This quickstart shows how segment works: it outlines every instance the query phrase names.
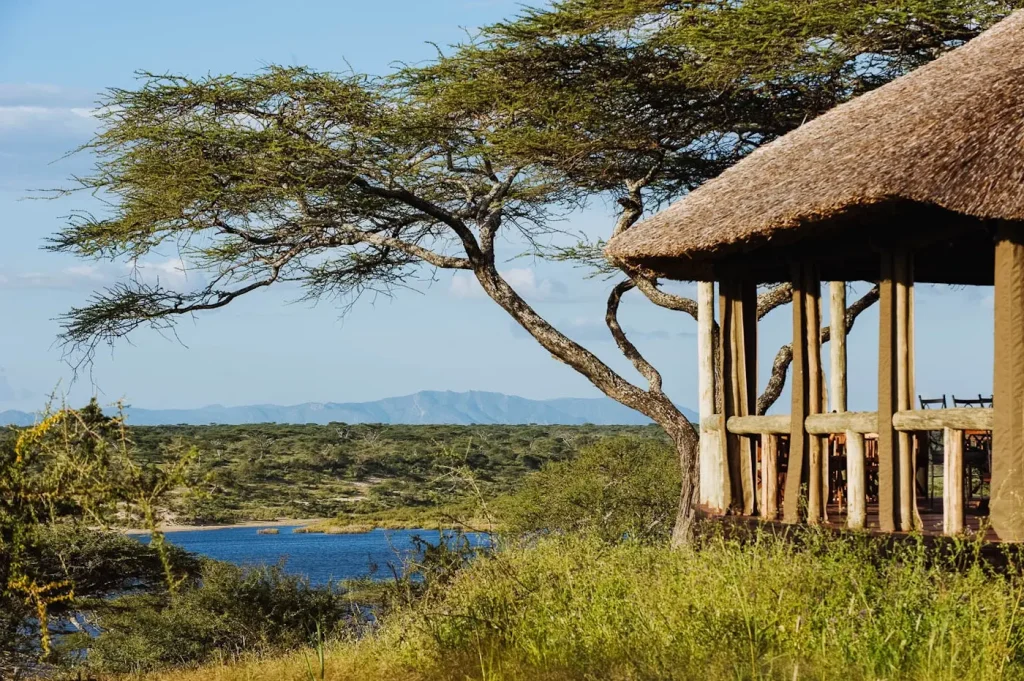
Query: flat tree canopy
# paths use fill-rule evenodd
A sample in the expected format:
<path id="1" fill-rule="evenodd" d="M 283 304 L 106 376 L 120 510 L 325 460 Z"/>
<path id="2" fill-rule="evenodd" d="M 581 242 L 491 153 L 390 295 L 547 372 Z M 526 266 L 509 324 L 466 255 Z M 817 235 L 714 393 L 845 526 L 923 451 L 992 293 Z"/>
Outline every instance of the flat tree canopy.
<path id="1" fill-rule="evenodd" d="M 602 392 L 658 422 L 676 443 L 684 473 L 676 540 L 688 538 L 696 483 L 696 433 L 662 389 L 661 376 L 624 334 L 616 318 L 622 296 L 636 287 L 656 304 L 696 316 L 694 301 L 667 293 L 653 280 L 618 271 L 600 256 L 600 242 L 565 244 L 552 219 L 597 197 L 613 197 L 619 208 L 609 235 L 628 229 L 641 215 L 703 183 L 754 149 L 849 98 L 886 82 L 968 40 L 1021 3 L 986 0 L 722 0 L 698 3 L 645 0 L 567 0 L 484 29 L 476 39 L 442 53 L 433 62 L 380 77 L 273 66 L 251 76 L 141 75 L 137 88 L 108 90 L 99 113 L 103 128 L 86 148 L 98 158 L 94 174 L 77 180 L 78 189 L 98 192 L 112 202 L 106 216 L 79 215 L 51 239 L 50 248 L 86 257 L 139 258 L 160 247 L 175 246 L 189 266 L 207 273 L 205 285 L 184 294 L 132 278 L 98 294 L 65 317 L 64 341 L 87 357 L 98 343 L 111 342 L 143 326 L 168 329 L 180 315 L 223 307 L 249 292 L 284 281 L 300 282 L 311 299 L 338 298 L 350 304 L 363 292 L 393 293 L 429 280 L 439 268 L 472 272 L 484 291 L 553 356 L 583 374 Z M 609 333 L 648 385 L 639 388 L 544 320 L 506 281 L 496 267 L 499 236 L 508 233 L 548 257 L 581 262 L 616 277 L 605 312 Z M 778 396 L 788 365 L 783 347 L 765 399 L 763 409 Z M 763 293 L 759 316 L 790 299 L 787 285 Z M 874 301 L 870 294 L 852 314 Z"/>

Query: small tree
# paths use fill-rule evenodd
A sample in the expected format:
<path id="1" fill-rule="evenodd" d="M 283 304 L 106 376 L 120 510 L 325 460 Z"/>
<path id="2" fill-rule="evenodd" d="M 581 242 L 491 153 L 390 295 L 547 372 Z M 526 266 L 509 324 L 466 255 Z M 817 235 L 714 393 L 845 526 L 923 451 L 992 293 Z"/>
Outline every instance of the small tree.
<path id="1" fill-rule="evenodd" d="M 611 543 L 628 538 L 637 541 L 662 540 L 670 535 L 674 521 L 680 477 L 678 457 L 669 444 L 660 439 L 619 436 L 605 439 L 582 448 L 575 458 L 565 461 L 550 462 L 528 478 L 521 489 L 498 502 L 499 512 L 508 531 L 516 535 L 540 532 L 589 532 Z"/>
<path id="2" fill-rule="evenodd" d="M 338 295 L 350 303 L 366 290 L 387 293 L 417 284 L 437 269 L 469 271 L 489 297 L 558 360 L 578 371 L 603 393 L 659 423 L 676 446 L 683 474 L 674 541 L 690 538 L 696 489 L 697 433 L 662 389 L 661 376 L 624 333 L 616 318 L 622 297 L 635 287 L 658 305 L 696 316 L 694 301 L 665 292 L 657 281 L 629 272 L 611 289 L 605 316 L 609 332 L 648 386 L 632 383 L 546 321 L 517 293 L 497 268 L 499 236 L 509 231 L 550 257 L 583 261 L 608 274 L 618 271 L 600 255 L 600 242 L 555 249 L 545 247 L 556 230 L 552 218 L 597 196 L 611 196 L 620 207 L 611 234 L 629 229 L 645 211 L 698 186 L 757 147 L 852 96 L 885 82 L 973 36 L 1016 4 L 983 0 L 754 0 L 689 3 L 657 1 L 570 0 L 484 30 L 480 39 L 423 68 L 406 68 L 388 78 L 322 73 L 302 68 L 271 67 L 254 76 L 189 77 L 144 75 L 137 90 L 109 90 L 99 116 L 104 126 L 88 148 L 99 156 L 96 172 L 78 183 L 113 200 L 108 217 L 78 216 L 52 240 L 51 249 L 87 257 L 140 258 L 163 244 L 177 245 L 188 265 L 208 272 L 208 284 L 185 294 L 133 279 L 117 285 L 67 314 L 63 339 L 89 356 L 98 343 L 111 342 L 144 325 L 167 330 L 178 316 L 220 308 L 251 292 L 286 280 L 303 283 L 311 299 Z M 767 291 L 759 302 L 759 318 L 791 297 L 785 286 Z M 764 408 L 779 394 L 788 364 L 783 351 Z"/>

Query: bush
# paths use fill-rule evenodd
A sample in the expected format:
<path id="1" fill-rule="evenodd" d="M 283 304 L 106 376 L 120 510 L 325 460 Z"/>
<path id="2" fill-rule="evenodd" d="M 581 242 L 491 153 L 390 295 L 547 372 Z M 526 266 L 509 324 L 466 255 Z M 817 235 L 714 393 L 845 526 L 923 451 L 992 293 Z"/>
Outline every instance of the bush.
<path id="1" fill-rule="evenodd" d="M 625 679 L 897 679 L 973 679 L 1024 678 L 1024 624 L 1021 611 L 1024 577 L 1019 568 L 998 574 L 977 563 L 963 570 L 927 554 L 919 544 L 904 548 L 887 558 L 879 558 L 879 543 L 861 538 L 833 539 L 808 531 L 801 546 L 764 535 L 749 545 L 714 539 L 700 549 L 671 550 L 628 542 L 612 545 L 594 539 L 568 536 L 543 539 L 532 548 L 508 550 L 491 560 L 480 560 L 460 575 L 437 600 L 409 611 L 403 621 L 388 623 L 396 631 L 418 630 L 425 635 L 416 644 L 432 665 L 474 664 L 482 678 Z"/>
<path id="2" fill-rule="evenodd" d="M 908 681 L 1024 679 L 1024 572 L 1019 565 L 997 572 L 974 560 L 969 545 L 957 555 L 940 558 L 914 543 L 885 556 L 878 541 L 858 536 L 837 539 L 801 529 L 789 541 L 765 535 L 743 544 L 719 538 L 678 550 L 630 541 L 615 543 L 574 535 L 547 536 L 482 557 L 419 600 L 387 616 L 377 635 L 329 647 L 326 663 L 330 680 L 395 679 L 409 680 L 484 679 L 491 681 L 677 680 L 899 679 Z M 303 653 L 295 656 L 161 677 L 173 681 L 261 681 L 308 678 Z"/>
<path id="3" fill-rule="evenodd" d="M 508 531 L 513 534 L 587 531 L 607 541 L 618 541 L 627 537 L 640 541 L 661 540 L 670 534 L 678 503 L 680 476 L 677 455 L 670 445 L 660 440 L 614 436 L 582 448 L 575 459 L 547 464 L 538 472 L 527 478 L 521 490 L 499 502 L 496 507 Z"/>
<path id="4" fill-rule="evenodd" d="M 102 673 L 132 673 L 167 666 L 187 665 L 214 659 L 232 658 L 244 653 L 258 653 L 294 647 L 308 642 L 318 635 L 328 636 L 336 634 L 358 615 L 348 598 L 334 584 L 314 589 L 304 578 L 284 574 L 280 566 L 241 567 L 208 560 L 204 563 L 200 582 L 179 592 L 169 600 L 146 595 L 118 599 L 109 613 L 100 619 L 101 634 L 91 642 L 87 664 L 92 670 Z"/>

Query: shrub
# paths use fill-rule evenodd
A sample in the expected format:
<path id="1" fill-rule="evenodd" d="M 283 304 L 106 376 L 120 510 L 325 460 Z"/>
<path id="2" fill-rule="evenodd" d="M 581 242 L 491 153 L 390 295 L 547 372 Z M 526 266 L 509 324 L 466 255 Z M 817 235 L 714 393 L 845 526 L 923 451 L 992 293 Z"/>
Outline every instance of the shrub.
<path id="1" fill-rule="evenodd" d="M 670 534 L 679 497 L 680 477 L 678 460 L 672 447 L 663 441 L 644 438 L 614 437 L 583 447 L 575 459 L 546 464 L 540 471 L 527 478 L 521 490 L 499 502 L 497 508 L 508 531 L 513 534 L 544 532 L 589 532 L 608 541 L 617 541 L 627 537 L 640 541 L 662 539 Z"/>
<path id="2" fill-rule="evenodd" d="M 245 652 L 258 653 L 294 647 L 307 642 L 319 632 L 325 635 L 337 634 L 358 614 L 344 593 L 335 586 L 311 587 L 306 579 L 285 574 L 280 566 L 240 567 L 215 561 L 206 561 L 199 583 L 181 590 L 170 600 L 144 596 L 132 596 L 119 599 L 112 610 L 98 621 L 103 632 L 92 642 L 88 655 L 88 666 L 95 671 L 105 673 L 131 673 L 167 666 L 187 665 L 214 659 L 235 657 Z"/>
<path id="3" fill-rule="evenodd" d="M 719 538 L 678 550 L 630 541 L 614 543 L 570 534 L 541 537 L 525 546 L 510 546 L 477 560 L 415 602 L 386 616 L 378 634 L 355 642 L 330 645 L 325 666 L 336 681 L 364 679 L 525 681 L 644 680 L 703 681 L 707 679 L 763 680 L 820 679 L 938 681 L 1024 679 L 1024 572 L 1018 564 L 997 572 L 974 560 L 969 546 L 954 556 L 938 557 L 914 543 L 885 556 L 878 541 L 859 536 L 838 539 L 800 529 L 792 542 L 765 535 L 744 544 Z M 296 656 L 164 676 L 175 681 L 263 681 L 308 678 L 302 652 Z"/>

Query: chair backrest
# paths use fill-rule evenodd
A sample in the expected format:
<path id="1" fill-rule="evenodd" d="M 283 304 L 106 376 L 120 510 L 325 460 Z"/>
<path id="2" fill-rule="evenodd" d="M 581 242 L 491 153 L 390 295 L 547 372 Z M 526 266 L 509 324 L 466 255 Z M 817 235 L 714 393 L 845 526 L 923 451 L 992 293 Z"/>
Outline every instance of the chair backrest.
<path id="1" fill-rule="evenodd" d="M 955 407 L 970 407 L 975 408 L 988 407 L 992 406 L 992 398 L 984 398 L 979 394 L 978 398 L 956 398 L 954 394 L 952 398 Z"/>
<path id="2" fill-rule="evenodd" d="M 919 395 L 919 401 L 922 409 L 942 408 L 943 409 L 947 408 L 946 397 L 945 395 L 939 398 L 935 398 L 925 399 Z"/>

